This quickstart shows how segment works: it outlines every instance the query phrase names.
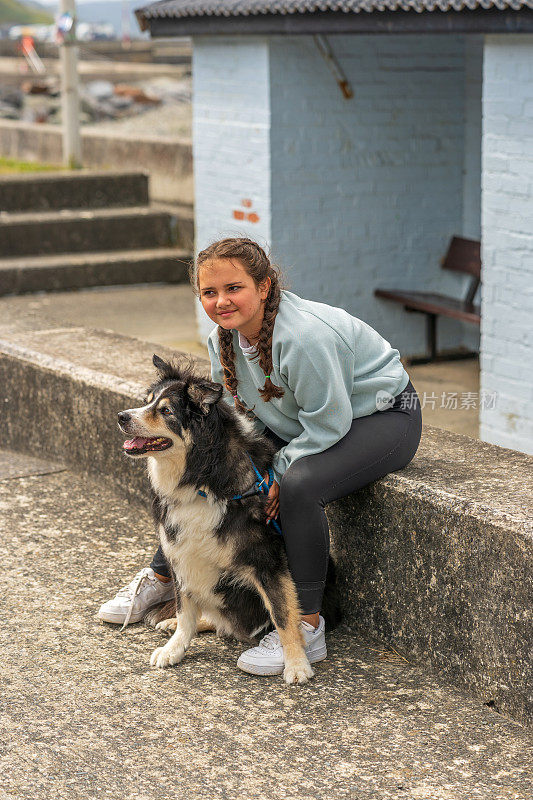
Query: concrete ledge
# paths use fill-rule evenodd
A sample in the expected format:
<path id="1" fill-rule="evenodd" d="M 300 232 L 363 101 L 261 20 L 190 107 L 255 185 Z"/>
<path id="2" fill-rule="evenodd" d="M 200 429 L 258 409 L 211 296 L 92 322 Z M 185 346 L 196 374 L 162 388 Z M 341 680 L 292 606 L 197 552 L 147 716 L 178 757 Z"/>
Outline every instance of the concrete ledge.
<path id="1" fill-rule="evenodd" d="M 425 425 L 419 450 L 410 465 L 327 507 L 334 547 L 339 558 L 342 593 L 350 620 L 360 630 L 369 630 L 397 650 L 421 662 L 425 661 L 455 683 L 467 687 L 492 707 L 529 725 L 533 724 L 532 665 L 533 623 L 533 530 L 532 499 L 527 490 L 533 471 L 532 457 Z"/>
<path id="2" fill-rule="evenodd" d="M 340 578 L 348 621 L 475 693 L 489 706 L 526 724 L 533 723 L 531 661 L 533 592 L 532 501 L 525 488 L 533 471 L 533 457 L 425 426 L 419 450 L 409 466 L 327 507 L 334 549 L 340 558 Z M 116 411 L 137 403 L 146 384 L 153 379 L 152 354 L 169 355 L 169 349 L 103 331 L 72 327 L 56 328 L 39 317 L 0 321 L 0 399 L 4 412 L 0 446 L 57 458 L 89 472 L 107 474 L 130 497 L 147 497 L 148 485 L 144 470 L 121 453 L 122 437 L 116 424 Z M 209 363 L 199 359 L 199 366 L 209 375 Z"/>
<path id="3" fill-rule="evenodd" d="M 4 307 L 4 315 L 0 323 L 0 382 L 2 386 L 0 401 L 4 421 L 0 429 L 0 445 L 36 455 L 57 456 L 62 460 L 92 474 L 112 475 L 117 484 L 128 496 L 149 498 L 148 480 L 143 470 L 122 453 L 123 437 L 117 426 L 117 412 L 140 402 L 144 389 L 155 377 L 151 355 L 171 356 L 174 351 L 157 344 L 150 344 L 108 331 L 67 325 L 60 327 L 38 314 L 19 317 Z M 208 360 L 198 358 L 199 369 L 209 376 L 210 366 Z"/>
<path id="4" fill-rule="evenodd" d="M 134 135 L 116 134 L 82 129 L 82 154 L 84 167 L 115 170 L 118 164 L 123 169 L 139 170 L 139 163 L 150 175 L 150 195 L 154 199 L 170 203 L 193 204 L 194 196 L 192 161 L 192 142 L 188 139 L 158 136 L 140 138 Z M 59 125 L 39 124 L 0 119 L 0 155 L 5 157 L 60 165 L 62 161 L 62 133 Z"/>

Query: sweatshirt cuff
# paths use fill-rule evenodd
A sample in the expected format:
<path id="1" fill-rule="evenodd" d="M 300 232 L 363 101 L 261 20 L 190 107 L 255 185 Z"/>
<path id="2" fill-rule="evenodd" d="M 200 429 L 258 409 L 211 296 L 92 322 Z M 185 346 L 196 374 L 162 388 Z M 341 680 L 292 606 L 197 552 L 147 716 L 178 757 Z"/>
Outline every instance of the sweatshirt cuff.
<path id="1" fill-rule="evenodd" d="M 283 476 L 284 473 L 280 473 L 274 466 L 272 466 L 273 474 L 274 474 L 274 478 L 278 484 L 279 485 L 281 484 L 281 480 Z"/>

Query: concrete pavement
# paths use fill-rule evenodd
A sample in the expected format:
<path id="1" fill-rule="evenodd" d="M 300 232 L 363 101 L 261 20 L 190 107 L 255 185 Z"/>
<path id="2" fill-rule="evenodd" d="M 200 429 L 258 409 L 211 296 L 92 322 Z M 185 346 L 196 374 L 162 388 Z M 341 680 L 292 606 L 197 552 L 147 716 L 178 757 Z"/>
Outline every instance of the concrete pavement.
<path id="1" fill-rule="evenodd" d="M 329 659 L 316 666 L 316 678 L 304 687 L 287 687 L 280 678 L 258 678 L 239 671 L 235 664 L 243 645 L 208 634 L 197 636 L 181 664 L 161 672 L 149 666 L 150 651 L 166 637 L 137 623 L 121 634 L 118 627 L 99 622 L 96 608 L 148 562 L 156 542 L 147 507 L 126 500 L 109 482 L 83 476 L 60 463 L 3 451 L 0 455 L 0 550 L 4 566 L 0 715 L 2 722 L 0 798 L 82 800 L 105 797 L 122 800 L 244 798 L 259 800 L 307 800 L 333 797 L 348 800 L 529 800 L 533 792 L 531 739 L 526 729 L 376 643 L 341 628 L 328 636 Z"/>

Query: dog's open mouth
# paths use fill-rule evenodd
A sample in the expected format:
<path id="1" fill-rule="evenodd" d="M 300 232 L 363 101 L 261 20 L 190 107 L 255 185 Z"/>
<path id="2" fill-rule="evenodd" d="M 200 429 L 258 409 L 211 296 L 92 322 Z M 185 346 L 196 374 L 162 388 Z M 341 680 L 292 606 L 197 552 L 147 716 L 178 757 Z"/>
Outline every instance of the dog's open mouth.
<path id="1" fill-rule="evenodd" d="M 143 437 L 137 437 L 125 441 L 123 445 L 123 450 L 128 454 L 141 454 L 150 451 L 159 451 L 164 450 L 172 446 L 173 443 L 171 439 L 163 437 L 153 437 L 149 438 Z"/>

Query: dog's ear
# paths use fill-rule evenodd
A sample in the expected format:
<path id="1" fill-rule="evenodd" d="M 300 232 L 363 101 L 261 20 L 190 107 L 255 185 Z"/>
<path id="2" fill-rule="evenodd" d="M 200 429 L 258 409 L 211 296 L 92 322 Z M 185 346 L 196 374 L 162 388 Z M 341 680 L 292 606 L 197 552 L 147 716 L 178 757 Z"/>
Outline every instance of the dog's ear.
<path id="1" fill-rule="evenodd" d="M 162 378 L 167 377 L 172 374 L 173 370 L 172 366 L 166 362 L 157 355 L 153 353 L 153 363 Z"/>
<path id="2" fill-rule="evenodd" d="M 203 414 L 207 415 L 212 405 L 219 401 L 223 392 L 223 387 L 219 384 L 208 382 L 203 383 L 198 383 L 190 384 L 187 388 L 187 394 L 191 401 L 198 406 Z"/>

